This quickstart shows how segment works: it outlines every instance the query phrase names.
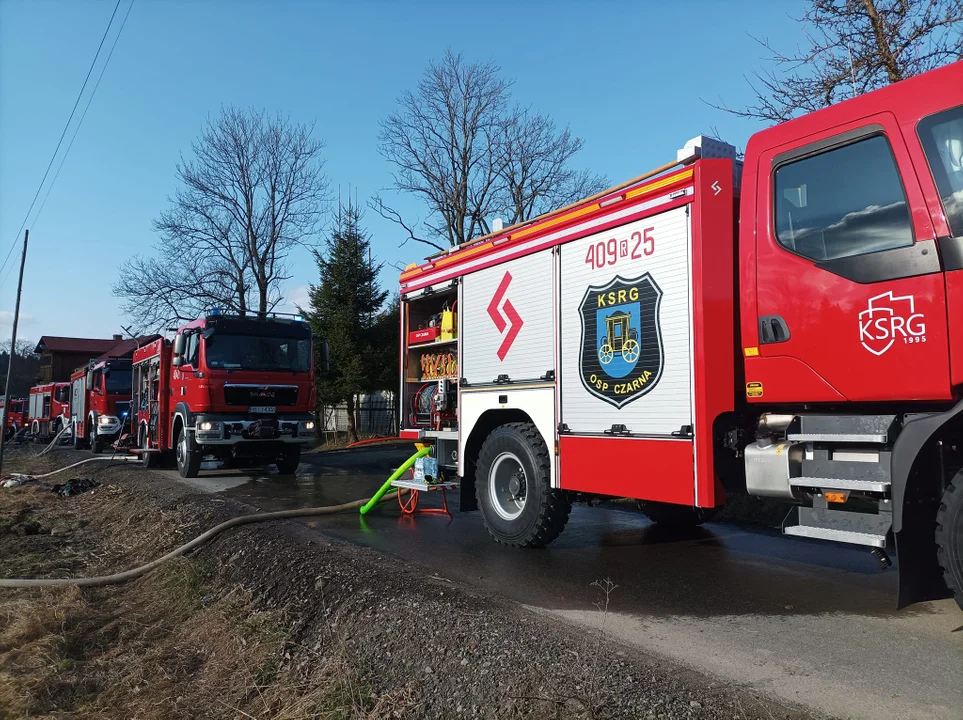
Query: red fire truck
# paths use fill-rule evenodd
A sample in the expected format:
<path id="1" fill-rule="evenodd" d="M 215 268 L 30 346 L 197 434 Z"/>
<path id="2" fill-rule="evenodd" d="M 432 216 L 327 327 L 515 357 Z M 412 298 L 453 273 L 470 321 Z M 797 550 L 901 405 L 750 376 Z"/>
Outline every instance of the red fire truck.
<path id="1" fill-rule="evenodd" d="M 0 413 L 5 413 L 5 426 L 4 439 L 8 439 L 14 437 L 24 426 L 24 422 L 27 405 L 27 400 L 20 398 L 13 398 L 6 404 L 0 399 Z"/>
<path id="2" fill-rule="evenodd" d="M 478 507 L 493 538 L 513 546 L 544 546 L 562 532 L 574 500 L 603 496 L 636 498 L 653 521 L 670 524 L 699 524 L 737 491 L 796 503 L 783 528 L 786 534 L 868 546 L 884 564 L 891 543 L 899 553 L 900 605 L 953 592 L 963 600 L 963 61 L 754 134 L 741 161 L 726 143 L 698 137 L 678 152 L 676 163 L 571 206 L 439 254 L 401 273 L 403 435 L 434 442 L 438 476 L 461 480 L 463 509 Z M 457 310 L 457 331 L 447 338 L 420 331 Z"/>
<path id="3" fill-rule="evenodd" d="M 69 420 L 70 388 L 70 382 L 57 382 L 38 385 L 30 388 L 27 420 L 30 424 L 30 433 L 35 442 L 40 443 L 49 442 L 64 426 Z"/>
<path id="4" fill-rule="evenodd" d="M 71 376 L 71 395 L 70 416 L 74 447 L 80 449 L 89 446 L 93 453 L 101 453 L 104 447 L 117 441 L 125 431 L 130 429 L 129 419 L 131 392 L 131 361 L 127 359 L 93 360 L 86 366 L 75 371 Z"/>
<path id="5" fill-rule="evenodd" d="M 179 329 L 172 342 L 160 339 L 136 350 L 133 359 L 133 409 L 136 414 L 138 445 L 145 465 L 152 466 L 171 453 L 182 477 L 196 477 L 205 456 L 228 465 L 276 464 L 280 473 L 293 473 L 299 465 L 301 447 L 315 439 L 315 393 L 313 381 L 313 352 L 310 326 L 297 316 L 286 318 L 274 313 L 264 318 L 231 316 L 215 311 Z"/>

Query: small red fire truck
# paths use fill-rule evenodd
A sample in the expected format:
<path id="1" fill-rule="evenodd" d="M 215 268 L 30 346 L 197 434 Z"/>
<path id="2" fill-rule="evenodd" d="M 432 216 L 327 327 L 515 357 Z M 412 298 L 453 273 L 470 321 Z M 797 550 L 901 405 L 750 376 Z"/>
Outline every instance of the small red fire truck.
<path id="1" fill-rule="evenodd" d="M 195 477 L 205 456 L 228 465 L 276 464 L 280 473 L 293 473 L 299 465 L 301 447 L 316 438 L 314 417 L 315 403 L 311 327 L 297 316 L 286 318 L 273 313 L 264 318 L 231 316 L 215 311 L 179 329 L 172 342 L 161 338 L 136 350 L 133 357 L 133 411 L 137 420 L 138 446 L 145 465 L 152 466 L 172 452 L 181 477 Z"/>
<path id="2" fill-rule="evenodd" d="M 439 475 L 461 480 L 463 509 L 477 507 L 495 540 L 514 546 L 545 546 L 563 530 L 573 501 L 600 496 L 635 498 L 656 523 L 699 524 L 736 491 L 795 502 L 784 533 L 867 546 L 885 563 L 890 543 L 899 553 L 900 605 L 953 592 L 963 598 L 963 61 L 755 133 L 740 162 L 731 145 L 698 137 L 678 152 L 677 162 L 579 203 L 438 254 L 401 273 L 403 436 L 434 442 Z M 458 315 L 449 338 L 421 329 L 437 327 L 445 312 Z"/>
<path id="3" fill-rule="evenodd" d="M 12 398 L 6 405 L 0 399 L 0 413 L 5 413 L 5 426 L 4 439 L 13 438 L 24 426 L 25 413 L 27 408 L 27 400 L 20 398 Z"/>
<path id="4" fill-rule="evenodd" d="M 71 376 L 71 398 L 70 413 L 74 447 L 78 449 L 89 446 L 93 453 L 100 453 L 105 447 L 117 441 L 125 430 L 130 430 L 131 362 L 128 358 L 111 360 L 92 360 L 86 366 L 75 371 Z"/>
<path id="5" fill-rule="evenodd" d="M 35 442 L 40 443 L 48 442 L 57 435 L 69 420 L 70 388 L 70 382 L 57 382 L 38 385 L 30 388 L 28 408 L 28 419 L 31 435 Z"/>

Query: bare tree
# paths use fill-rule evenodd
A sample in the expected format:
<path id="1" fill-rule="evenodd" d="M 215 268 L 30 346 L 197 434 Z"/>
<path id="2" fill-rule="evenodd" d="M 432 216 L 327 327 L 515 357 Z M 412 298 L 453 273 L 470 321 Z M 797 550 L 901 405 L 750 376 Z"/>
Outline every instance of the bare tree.
<path id="1" fill-rule="evenodd" d="M 805 26 L 807 46 L 788 54 L 776 50 L 768 39 L 756 39 L 771 55 L 772 70 L 754 73 L 749 83 L 756 96 L 755 102 L 744 109 L 732 109 L 725 105 L 712 105 L 738 116 L 778 123 L 839 101 L 910 77 L 963 57 L 963 0 L 810 0 L 808 9 L 798 21 Z"/>
<path id="2" fill-rule="evenodd" d="M 287 278 L 285 261 L 293 246 L 310 242 L 317 232 L 327 198 L 328 182 L 323 172 L 322 143 L 312 137 L 313 126 L 291 123 L 281 115 L 227 108 L 206 127 L 198 141 L 192 144 L 193 159 L 180 161 L 176 174 L 182 184 L 153 225 L 160 236 L 156 258 L 133 258 L 122 266 L 120 278 L 113 289 L 127 315 L 133 317 L 139 330 L 155 329 L 171 321 L 194 317 L 204 308 L 215 304 L 239 313 L 266 313 L 279 302 L 279 284 Z"/>
<path id="3" fill-rule="evenodd" d="M 382 121 L 380 153 L 395 166 L 394 189 L 416 195 L 427 204 L 429 212 L 424 224 L 431 235 L 450 245 L 457 245 L 487 230 L 486 219 L 494 208 L 495 192 L 501 161 L 498 156 L 504 126 L 503 109 L 508 100 L 511 83 L 499 77 L 500 68 L 493 63 L 470 63 L 448 50 L 441 61 L 431 63 L 415 91 L 406 91 L 399 100 L 399 110 Z M 384 216 L 401 221 L 400 215 L 375 198 L 375 209 Z M 442 245 L 417 235 L 409 228 L 410 238 L 441 249 Z"/>
<path id="4" fill-rule="evenodd" d="M 605 178 L 571 168 L 568 163 L 583 146 L 583 140 L 572 135 L 568 127 L 559 132 L 551 118 L 519 110 L 506 124 L 499 174 L 501 183 L 499 190 L 509 225 L 522 222 L 553 209 L 566 205 L 604 189 L 607 185 Z"/>
<path id="5" fill-rule="evenodd" d="M 371 205 L 379 214 L 403 227 L 407 238 L 441 250 L 489 232 L 494 214 L 505 212 L 515 220 L 524 220 L 555 203 L 571 199 L 574 193 L 595 188 L 604 181 L 569 169 L 567 164 L 583 143 L 566 129 L 560 133 L 552 121 L 510 105 L 512 82 L 502 77 L 500 68 L 492 62 L 473 63 L 448 50 L 440 61 L 430 63 L 416 90 L 403 93 L 398 102 L 399 108 L 381 123 L 380 153 L 395 166 L 393 190 L 414 195 L 426 203 L 425 234 L 419 233 L 416 225 L 376 196 Z"/>

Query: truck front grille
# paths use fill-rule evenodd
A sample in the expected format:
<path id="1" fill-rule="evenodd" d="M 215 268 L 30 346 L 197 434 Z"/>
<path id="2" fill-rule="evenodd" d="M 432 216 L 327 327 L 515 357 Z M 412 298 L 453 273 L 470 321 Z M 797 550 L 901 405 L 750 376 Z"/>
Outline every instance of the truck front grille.
<path id="1" fill-rule="evenodd" d="M 262 386 L 226 385 L 224 389 L 225 395 L 225 403 L 229 405 L 246 406 L 292 406 L 297 403 L 298 395 L 298 388 L 290 386 Z"/>

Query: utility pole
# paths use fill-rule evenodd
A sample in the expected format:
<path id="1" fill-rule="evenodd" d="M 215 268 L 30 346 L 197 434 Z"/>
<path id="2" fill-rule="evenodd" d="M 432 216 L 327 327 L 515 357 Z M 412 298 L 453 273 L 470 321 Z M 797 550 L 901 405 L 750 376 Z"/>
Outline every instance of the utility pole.
<path id="1" fill-rule="evenodd" d="M 25 234 L 19 276 L 12 331 L 12 336 L 4 394 L 4 404 L 2 416 L 2 429 L 0 429 L 0 474 L 2 474 L 4 451 L 6 443 L 3 439 L 6 433 L 7 419 L 9 404 L 11 374 L 14 357 L 16 353 L 16 344 L 23 276 L 29 235 L 29 229 L 25 229 Z"/>

